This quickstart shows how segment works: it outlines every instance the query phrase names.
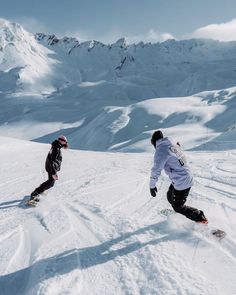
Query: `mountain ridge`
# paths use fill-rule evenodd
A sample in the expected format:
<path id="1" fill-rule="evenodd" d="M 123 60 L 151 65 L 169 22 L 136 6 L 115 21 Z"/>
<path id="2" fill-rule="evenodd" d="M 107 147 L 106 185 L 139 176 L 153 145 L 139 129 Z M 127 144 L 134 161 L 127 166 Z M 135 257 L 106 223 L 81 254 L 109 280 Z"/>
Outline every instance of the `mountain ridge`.
<path id="1" fill-rule="evenodd" d="M 43 92 L 52 92 L 59 88 L 65 87 L 69 84 L 85 82 L 94 82 L 105 80 L 117 84 L 121 80 L 132 88 L 128 92 L 134 92 L 133 88 L 143 85 L 143 95 L 137 95 L 137 100 L 154 97 L 183 96 L 190 95 L 203 91 L 227 88 L 235 86 L 236 74 L 236 67 L 232 66 L 236 63 L 236 42 L 220 42 L 215 40 L 193 39 L 180 41 L 170 40 L 153 44 L 149 43 L 127 44 L 125 38 L 121 38 L 115 43 L 107 45 L 94 40 L 81 42 L 75 38 L 65 37 L 60 39 L 53 35 L 39 33 L 34 36 L 23 29 L 20 25 L 1 21 L 0 44 L 2 49 L 0 53 L 0 70 L 5 73 L 15 67 L 24 67 L 18 75 L 23 78 L 17 82 L 23 89 L 25 84 L 30 84 L 30 90 L 34 91 L 33 83 L 37 93 L 40 87 L 35 86 L 40 84 L 36 76 L 40 76 L 48 82 L 41 87 Z M 11 32 L 11 39 L 4 34 L 7 30 Z M 149 88 L 153 94 L 149 95 Z M 25 74 L 26 70 L 30 73 Z"/>
<path id="2" fill-rule="evenodd" d="M 123 37 L 110 46 L 97 41 L 80 42 L 74 38 L 65 37 L 59 40 L 55 35 L 39 34 L 35 36 L 27 32 L 20 26 L 3 20 L 0 24 L 0 80 L 0 105 L 2 112 L 0 119 L 0 134 L 44 142 L 48 142 L 61 133 L 66 133 L 74 148 L 102 151 L 107 150 L 140 151 L 146 150 L 145 143 L 153 130 L 157 128 L 163 128 L 167 134 L 185 136 L 185 146 L 191 149 L 206 142 L 226 131 L 234 125 L 236 66 L 236 42 L 222 42 L 211 40 L 195 40 L 179 41 L 171 40 L 155 44 L 139 44 L 128 45 Z M 198 129 L 194 139 L 190 133 L 191 128 Z M 197 109 L 200 114 L 195 114 Z M 165 109 L 163 114 L 163 104 Z"/>

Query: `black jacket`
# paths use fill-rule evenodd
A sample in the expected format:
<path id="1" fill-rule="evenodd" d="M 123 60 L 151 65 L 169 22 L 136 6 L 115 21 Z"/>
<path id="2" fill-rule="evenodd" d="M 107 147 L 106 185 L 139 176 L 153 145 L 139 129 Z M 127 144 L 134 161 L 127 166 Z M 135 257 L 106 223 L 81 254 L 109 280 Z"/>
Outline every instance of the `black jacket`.
<path id="1" fill-rule="evenodd" d="M 45 168 L 48 173 L 52 175 L 54 175 L 60 170 L 62 159 L 62 155 L 61 150 L 62 146 L 57 139 L 52 144 L 52 146 L 50 150 L 46 159 Z"/>

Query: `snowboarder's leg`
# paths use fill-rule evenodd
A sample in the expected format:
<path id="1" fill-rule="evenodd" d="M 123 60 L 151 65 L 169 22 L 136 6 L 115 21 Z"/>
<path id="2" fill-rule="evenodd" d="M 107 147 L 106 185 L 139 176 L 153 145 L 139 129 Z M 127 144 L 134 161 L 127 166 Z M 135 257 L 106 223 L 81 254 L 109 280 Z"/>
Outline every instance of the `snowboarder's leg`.
<path id="1" fill-rule="evenodd" d="M 55 182 L 55 181 L 50 173 L 49 175 L 48 173 L 48 180 L 43 183 L 31 193 L 31 197 L 34 197 L 40 194 L 46 190 L 47 190 L 54 186 Z"/>
<path id="2" fill-rule="evenodd" d="M 171 184 L 167 193 L 167 199 L 168 201 L 172 206 L 174 193 L 174 188 L 172 184 Z"/>
<path id="3" fill-rule="evenodd" d="M 194 221 L 198 222 L 207 221 L 207 220 L 203 212 L 203 211 L 197 209 L 189 206 L 184 205 L 186 201 L 191 188 L 179 191 L 174 188 L 171 184 L 167 193 L 167 198 L 168 200 L 171 204 L 174 210 L 179 213 Z"/>

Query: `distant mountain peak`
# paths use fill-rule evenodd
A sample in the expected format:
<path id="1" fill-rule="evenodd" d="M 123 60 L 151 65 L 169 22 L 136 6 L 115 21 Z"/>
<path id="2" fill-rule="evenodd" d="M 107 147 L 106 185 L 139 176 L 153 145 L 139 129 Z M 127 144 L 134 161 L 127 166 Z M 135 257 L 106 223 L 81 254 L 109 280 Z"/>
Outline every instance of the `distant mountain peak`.
<path id="1" fill-rule="evenodd" d="M 22 26 L 17 23 L 7 21 L 7 20 L 0 18 L 0 43 L 4 43 L 17 41 L 21 41 L 25 34 L 31 34 L 24 30 Z"/>
<path id="2" fill-rule="evenodd" d="M 127 49 L 128 45 L 128 43 L 127 39 L 123 37 L 123 38 L 118 39 L 113 45 L 114 46 L 119 46 L 120 48 Z"/>
<path id="3" fill-rule="evenodd" d="M 16 23 L 8 21 L 4 19 L 0 19 L 0 83 L 0 89 L 12 89 L 12 91 L 41 91 L 45 89 L 52 89 L 48 80 L 50 79 L 44 80 L 45 76 L 51 74 L 51 65 L 57 63 L 48 56 L 49 50 L 36 41 L 34 35 L 27 31 L 20 25 Z"/>

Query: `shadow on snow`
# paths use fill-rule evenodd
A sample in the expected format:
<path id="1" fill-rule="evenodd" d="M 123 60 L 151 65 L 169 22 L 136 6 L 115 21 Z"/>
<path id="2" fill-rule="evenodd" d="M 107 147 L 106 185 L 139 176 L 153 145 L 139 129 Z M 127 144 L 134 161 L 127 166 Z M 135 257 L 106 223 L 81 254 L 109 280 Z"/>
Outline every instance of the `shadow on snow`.
<path id="1" fill-rule="evenodd" d="M 29 199 L 29 195 L 27 195 L 22 198 L 24 199 L 18 199 L 5 202 L 1 203 L 0 204 L 0 210 L 3 209 L 11 208 L 14 207 L 18 207 L 23 209 L 28 208 L 30 208 L 25 205 L 25 204 L 28 199 Z"/>
<path id="2" fill-rule="evenodd" d="M 190 240 L 191 243 L 195 243 L 196 240 L 191 233 L 186 231 L 180 232 L 174 232 L 167 229 L 167 222 L 165 221 L 154 224 L 144 227 L 133 232 L 128 232 L 123 234 L 118 237 L 94 246 L 78 249 L 73 249 L 54 256 L 37 261 L 31 265 L 23 269 L 4 275 L 0 277 L 0 294 L 22 294 L 22 291 L 37 285 L 42 282 L 56 276 L 60 276 L 69 273 L 77 268 L 81 270 L 85 269 L 106 263 L 139 250 L 147 246 L 153 245 L 153 246 L 170 241 L 179 239 Z M 143 242 L 137 241 L 128 241 L 129 238 L 144 234 L 149 231 L 154 231 L 159 236 L 158 238 Z M 112 249 L 113 246 L 115 248 L 120 247 L 117 249 Z M 124 243 L 121 245 L 118 243 Z"/>

